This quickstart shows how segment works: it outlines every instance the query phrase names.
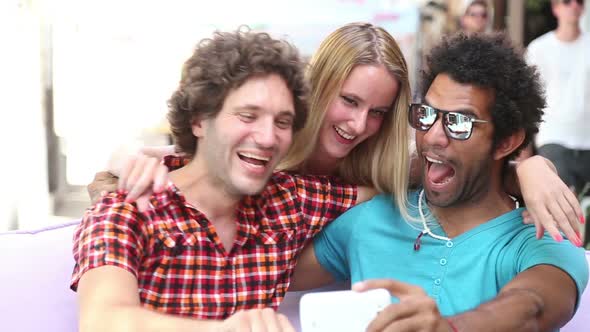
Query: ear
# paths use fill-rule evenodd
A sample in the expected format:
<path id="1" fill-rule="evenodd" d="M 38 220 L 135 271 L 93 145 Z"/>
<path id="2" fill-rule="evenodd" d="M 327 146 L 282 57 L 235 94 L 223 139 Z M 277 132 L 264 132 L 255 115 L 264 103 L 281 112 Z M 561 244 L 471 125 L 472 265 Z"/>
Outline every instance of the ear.
<path id="1" fill-rule="evenodd" d="M 500 160 L 504 158 L 509 155 L 519 147 L 521 146 L 523 142 L 525 137 L 525 133 L 524 129 L 520 129 L 520 130 L 505 138 L 500 142 L 496 145 L 493 156 L 494 160 Z"/>
<path id="2" fill-rule="evenodd" d="M 194 136 L 198 138 L 202 138 L 205 134 L 205 129 L 207 120 L 206 119 L 202 119 L 198 117 L 196 117 L 192 119 L 191 124 L 192 132 Z"/>

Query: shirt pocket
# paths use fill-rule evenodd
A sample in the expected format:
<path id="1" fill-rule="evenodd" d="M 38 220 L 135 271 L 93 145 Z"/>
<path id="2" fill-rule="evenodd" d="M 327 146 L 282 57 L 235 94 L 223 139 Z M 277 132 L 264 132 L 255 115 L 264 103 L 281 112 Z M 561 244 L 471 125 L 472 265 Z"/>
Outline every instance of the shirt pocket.
<path id="1" fill-rule="evenodd" d="M 201 281 L 211 277 L 215 278 L 223 268 L 225 259 L 215 256 L 215 248 L 202 247 L 209 244 L 200 243 L 195 235 L 181 232 L 173 233 L 160 232 L 155 239 L 150 256 L 144 258 L 143 273 L 140 283 L 140 295 L 144 304 L 149 307 L 169 314 L 186 315 L 198 318 L 207 318 L 211 313 L 217 311 L 210 308 L 220 308 L 224 305 L 221 302 L 222 297 L 216 294 L 214 285 L 206 284 Z"/>
<path id="2" fill-rule="evenodd" d="M 278 231 L 268 230 L 260 230 L 250 237 L 243 249 L 243 255 L 238 256 L 236 263 L 241 266 L 236 276 L 236 282 L 246 287 L 253 292 L 259 294 L 255 299 L 247 299 L 250 303 L 255 302 L 257 306 L 267 306 L 276 307 L 286 291 L 288 287 L 291 271 L 295 263 L 294 260 L 299 250 L 296 235 L 296 231 L 292 229 L 287 229 Z M 243 302 L 238 305 L 244 305 Z"/>

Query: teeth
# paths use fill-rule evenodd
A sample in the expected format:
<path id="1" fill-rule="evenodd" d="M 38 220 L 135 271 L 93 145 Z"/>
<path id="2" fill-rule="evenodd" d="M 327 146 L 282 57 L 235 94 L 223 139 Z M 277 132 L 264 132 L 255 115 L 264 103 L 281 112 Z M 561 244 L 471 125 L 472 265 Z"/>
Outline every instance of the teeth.
<path id="1" fill-rule="evenodd" d="M 429 158 L 431 157 L 426 157 L 426 159 L 430 162 L 439 164 L 443 164 L 443 162 L 435 159 Z"/>
<path id="2" fill-rule="evenodd" d="M 357 137 L 352 135 L 351 135 L 347 133 L 338 127 L 336 126 L 334 126 L 334 128 L 339 135 L 348 140 L 352 140 Z"/>
<path id="3" fill-rule="evenodd" d="M 270 160 L 270 157 L 266 157 L 253 154 L 244 152 L 239 154 L 247 158 L 255 159 L 267 162 Z"/>

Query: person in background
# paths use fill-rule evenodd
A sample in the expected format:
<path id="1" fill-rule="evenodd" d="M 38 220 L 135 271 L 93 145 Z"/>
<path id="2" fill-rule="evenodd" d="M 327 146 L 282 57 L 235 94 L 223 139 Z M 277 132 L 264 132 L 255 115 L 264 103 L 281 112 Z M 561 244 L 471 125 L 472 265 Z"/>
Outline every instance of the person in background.
<path id="1" fill-rule="evenodd" d="M 467 34 L 482 33 L 486 31 L 489 25 L 490 19 L 490 15 L 487 1 L 481 0 L 476 0 L 471 2 L 470 2 L 460 19 L 460 25 L 463 32 Z"/>
<path id="2" fill-rule="evenodd" d="M 580 19 L 584 9 L 584 0 L 563 1 L 551 0 L 552 11 L 557 20 L 557 29 L 549 32 L 532 41 L 529 45 L 526 53 L 528 62 L 537 67 L 545 84 L 547 103 L 545 119 L 536 138 L 538 154 L 552 161 L 556 168 L 561 179 L 576 192 L 580 192 L 586 183 L 590 182 L 590 137 L 588 131 L 590 119 L 590 35 L 580 30 Z"/>

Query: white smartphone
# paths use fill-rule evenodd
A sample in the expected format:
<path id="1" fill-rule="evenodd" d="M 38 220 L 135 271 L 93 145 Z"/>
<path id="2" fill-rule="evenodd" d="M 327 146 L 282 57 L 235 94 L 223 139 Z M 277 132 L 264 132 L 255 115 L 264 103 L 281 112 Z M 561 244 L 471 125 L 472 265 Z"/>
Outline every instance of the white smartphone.
<path id="1" fill-rule="evenodd" d="M 349 291 L 336 291 L 312 293 L 308 293 L 303 296 L 300 301 L 300 319 L 302 332 L 331 332 L 336 331 L 359 332 L 364 332 L 369 324 L 377 315 L 382 310 L 391 303 L 391 296 L 387 290 L 383 289 L 377 289 L 364 292 Z"/>

